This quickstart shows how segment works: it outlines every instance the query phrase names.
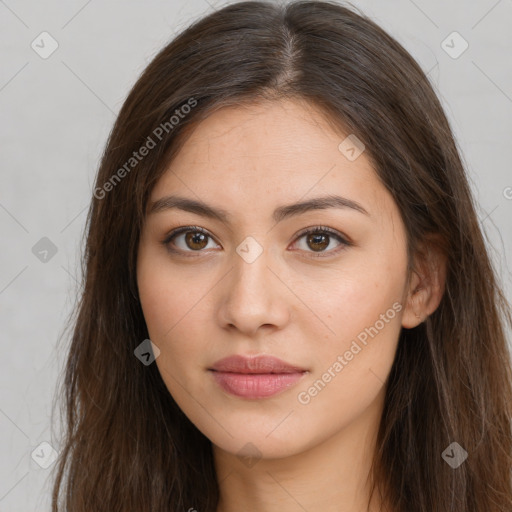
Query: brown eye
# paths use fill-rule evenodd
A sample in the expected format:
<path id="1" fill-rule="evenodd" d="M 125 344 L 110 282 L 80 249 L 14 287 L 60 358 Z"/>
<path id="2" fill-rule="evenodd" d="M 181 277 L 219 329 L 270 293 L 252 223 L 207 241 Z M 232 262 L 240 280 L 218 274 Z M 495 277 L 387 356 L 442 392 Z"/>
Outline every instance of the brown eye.
<path id="1" fill-rule="evenodd" d="M 351 243 L 339 233 L 327 227 L 319 226 L 314 228 L 304 231 L 299 235 L 298 240 L 300 241 L 304 240 L 303 243 L 296 242 L 300 249 L 304 251 L 319 257 L 335 255 L 346 247 L 351 245 Z M 339 245 L 333 248 L 329 249 L 334 239 Z"/>
<path id="2" fill-rule="evenodd" d="M 207 242 L 208 236 L 200 232 L 196 232 L 190 231 L 186 233 L 185 238 L 185 242 L 190 249 L 196 250 L 200 250 L 207 246 Z"/>
<path id="3" fill-rule="evenodd" d="M 203 249 L 207 248 L 210 241 L 214 240 L 206 231 L 199 227 L 187 226 L 178 229 L 170 233 L 162 243 L 170 251 L 176 253 L 192 253 L 196 252 L 198 253 L 203 252 Z"/>
<path id="4" fill-rule="evenodd" d="M 329 235 L 323 234 L 314 233 L 307 235 L 307 242 L 311 248 L 315 251 L 322 251 L 329 246 Z"/>

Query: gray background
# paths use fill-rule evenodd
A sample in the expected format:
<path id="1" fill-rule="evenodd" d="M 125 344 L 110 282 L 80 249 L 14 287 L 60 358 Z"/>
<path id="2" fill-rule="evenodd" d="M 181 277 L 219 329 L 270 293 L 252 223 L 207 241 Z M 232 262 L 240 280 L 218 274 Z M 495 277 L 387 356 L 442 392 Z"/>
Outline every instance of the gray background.
<path id="1" fill-rule="evenodd" d="M 226 3 L 212 0 L 122 1 L 76 0 L 64 2 L 0 0 L 0 144 L 1 158 L 0 219 L 2 243 L 0 275 L 1 367 L 0 377 L 0 512 L 49 511 L 51 472 L 36 463 L 37 455 L 46 460 L 49 452 L 39 444 L 46 441 L 58 450 L 58 441 L 50 436 L 50 415 L 55 386 L 64 361 L 66 343 L 56 344 L 76 295 L 82 234 L 99 158 L 116 115 L 135 79 L 161 47 L 189 22 Z M 392 34 L 411 52 L 431 79 L 446 110 L 462 152 L 478 204 L 480 221 L 493 247 L 492 256 L 509 299 L 512 295 L 510 256 L 512 252 L 511 214 L 512 210 L 511 136 L 512 118 L 512 0 L 449 1 L 395 0 L 352 2 Z M 470 46 L 455 59 L 442 48 L 442 42 L 456 30 Z M 56 51 L 45 60 L 31 47 L 32 41 L 42 46 L 40 35 L 45 30 L 59 43 Z M 45 236 L 56 246 L 55 255 L 36 252 Z M 447 39 L 453 53 L 461 50 L 461 40 Z M 45 49 L 51 48 L 46 38 Z"/>

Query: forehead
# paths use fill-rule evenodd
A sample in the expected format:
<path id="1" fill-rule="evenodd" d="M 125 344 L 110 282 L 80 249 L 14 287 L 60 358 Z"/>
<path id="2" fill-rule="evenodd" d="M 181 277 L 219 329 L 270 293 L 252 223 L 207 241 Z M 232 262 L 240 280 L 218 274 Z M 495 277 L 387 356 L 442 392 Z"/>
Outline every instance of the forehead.
<path id="1" fill-rule="evenodd" d="M 367 209 L 385 207 L 391 198 L 381 183 L 364 152 L 354 160 L 349 160 L 339 146 L 350 134 L 334 130 L 319 110 L 306 102 L 291 100 L 282 100 L 226 107 L 216 111 L 197 125 L 152 191 L 151 200 L 155 200 L 166 194 L 178 193 L 206 201 L 240 213 L 255 207 L 273 209 L 276 205 L 296 201 L 301 198 L 330 194 L 337 194 L 368 205 Z"/>
<path id="2" fill-rule="evenodd" d="M 225 107 L 213 113 L 195 128 L 186 144 L 188 150 L 194 150 L 193 158 L 196 162 L 211 161 L 215 158 L 226 159 L 249 160 L 268 164 L 268 157 L 277 158 L 282 167 L 286 168 L 286 162 L 293 162 L 295 166 L 301 158 L 310 156 L 327 149 L 336 150 L 339 143 L 346 135 L 334 132 L 322 115 L 313 105 L 301 100 L 283 100 L 279 101 L 262 101 L 236 106 Z M 207 153 L 195 151 L 200 148 L 207 149 Z"/>

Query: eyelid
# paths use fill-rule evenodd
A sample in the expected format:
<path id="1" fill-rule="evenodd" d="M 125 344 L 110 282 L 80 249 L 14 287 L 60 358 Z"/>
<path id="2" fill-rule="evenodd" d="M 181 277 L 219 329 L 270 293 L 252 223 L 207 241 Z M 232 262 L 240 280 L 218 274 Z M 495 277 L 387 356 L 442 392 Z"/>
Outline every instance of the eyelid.
<path id="1" fill-rule="evenodd" d="M 294 236 L 294 243 L 304 236 L 310 234 L 321 233 L 325 233 L 332 237 L 336 237 L 342 246 L 328 251 L 321 251 L 316 253 L 313 251 L 305 251 L 314 257 L 327 257 L 338 253 L 338 252 L 346 247 L 352 246 L 353 244 L 349 237 L 334 229 L 323 225 L 314 225 L 303 229 Z M 196 251 L 184 251 L 180 249 L 170 249 L 169 245 L 172 239 L 181 234 L 191 231 L 201 232 L 211 239 L 219 245 L 214 236 L 209 233 L 206 229 L 199 226 L 190 225 L 188 226 L 182 226 L 173 230 L 166 235 L 162 243 L 170 251 L 174 253 L 178 253 L 185 256 L 191 256 L 198 255 L 202 252 L 206 252 L 204 250 Z"/>

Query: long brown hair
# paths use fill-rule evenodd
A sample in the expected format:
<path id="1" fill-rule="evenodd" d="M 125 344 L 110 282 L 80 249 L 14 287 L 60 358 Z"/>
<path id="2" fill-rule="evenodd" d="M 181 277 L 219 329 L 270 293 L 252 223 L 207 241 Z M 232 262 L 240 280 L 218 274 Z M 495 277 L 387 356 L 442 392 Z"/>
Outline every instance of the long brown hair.
<path id="1" fill-rule="evenodd" d="M 364 144 L 378 176 L 394 197 L 407 231 L 409 258 L 429 236 L 447 257 L 446 289 L 438 309 L 416 328 L 401 330 L 396 357 L 386 384 L 386 397 L 372 472 L 373 491 L 378 490 L 393 512 L 510 512 L 512 508 L 512 373 L 505 333 L 506 325 L 512 326 L 510 308 L 497 282 L 475 212 L 475 207 L 456 143 L 437 96 L 422 69 L 399 43 L 352 6 L 320 1 L 299 1 L 283 5 L 250 1 L 232 4 L 193 23 L 161 50 L 143 72 L 123 104 L 101 159 L 87 220 L 82 289 L 69 325 L 73 327 L 66 368 L 60 392 L 64 408 L 64 437 L 55 470 L 52 509 L 77 512 L 106 511 L 215 511 L 219 497 L 210 441 L 187 419 L 171 397 L 155 364 L 143 365 L 133 351 L 149 337 L 138 297 L 135 269 L 138 243 L 150 191 L 196 125 L 216 109 L 263 99 L 297 98 L 314 104 L 341 134 L 355 134 Z M 467 459 L 454 470 L 441 455 L 455 441 L 467 452 Z"/>

